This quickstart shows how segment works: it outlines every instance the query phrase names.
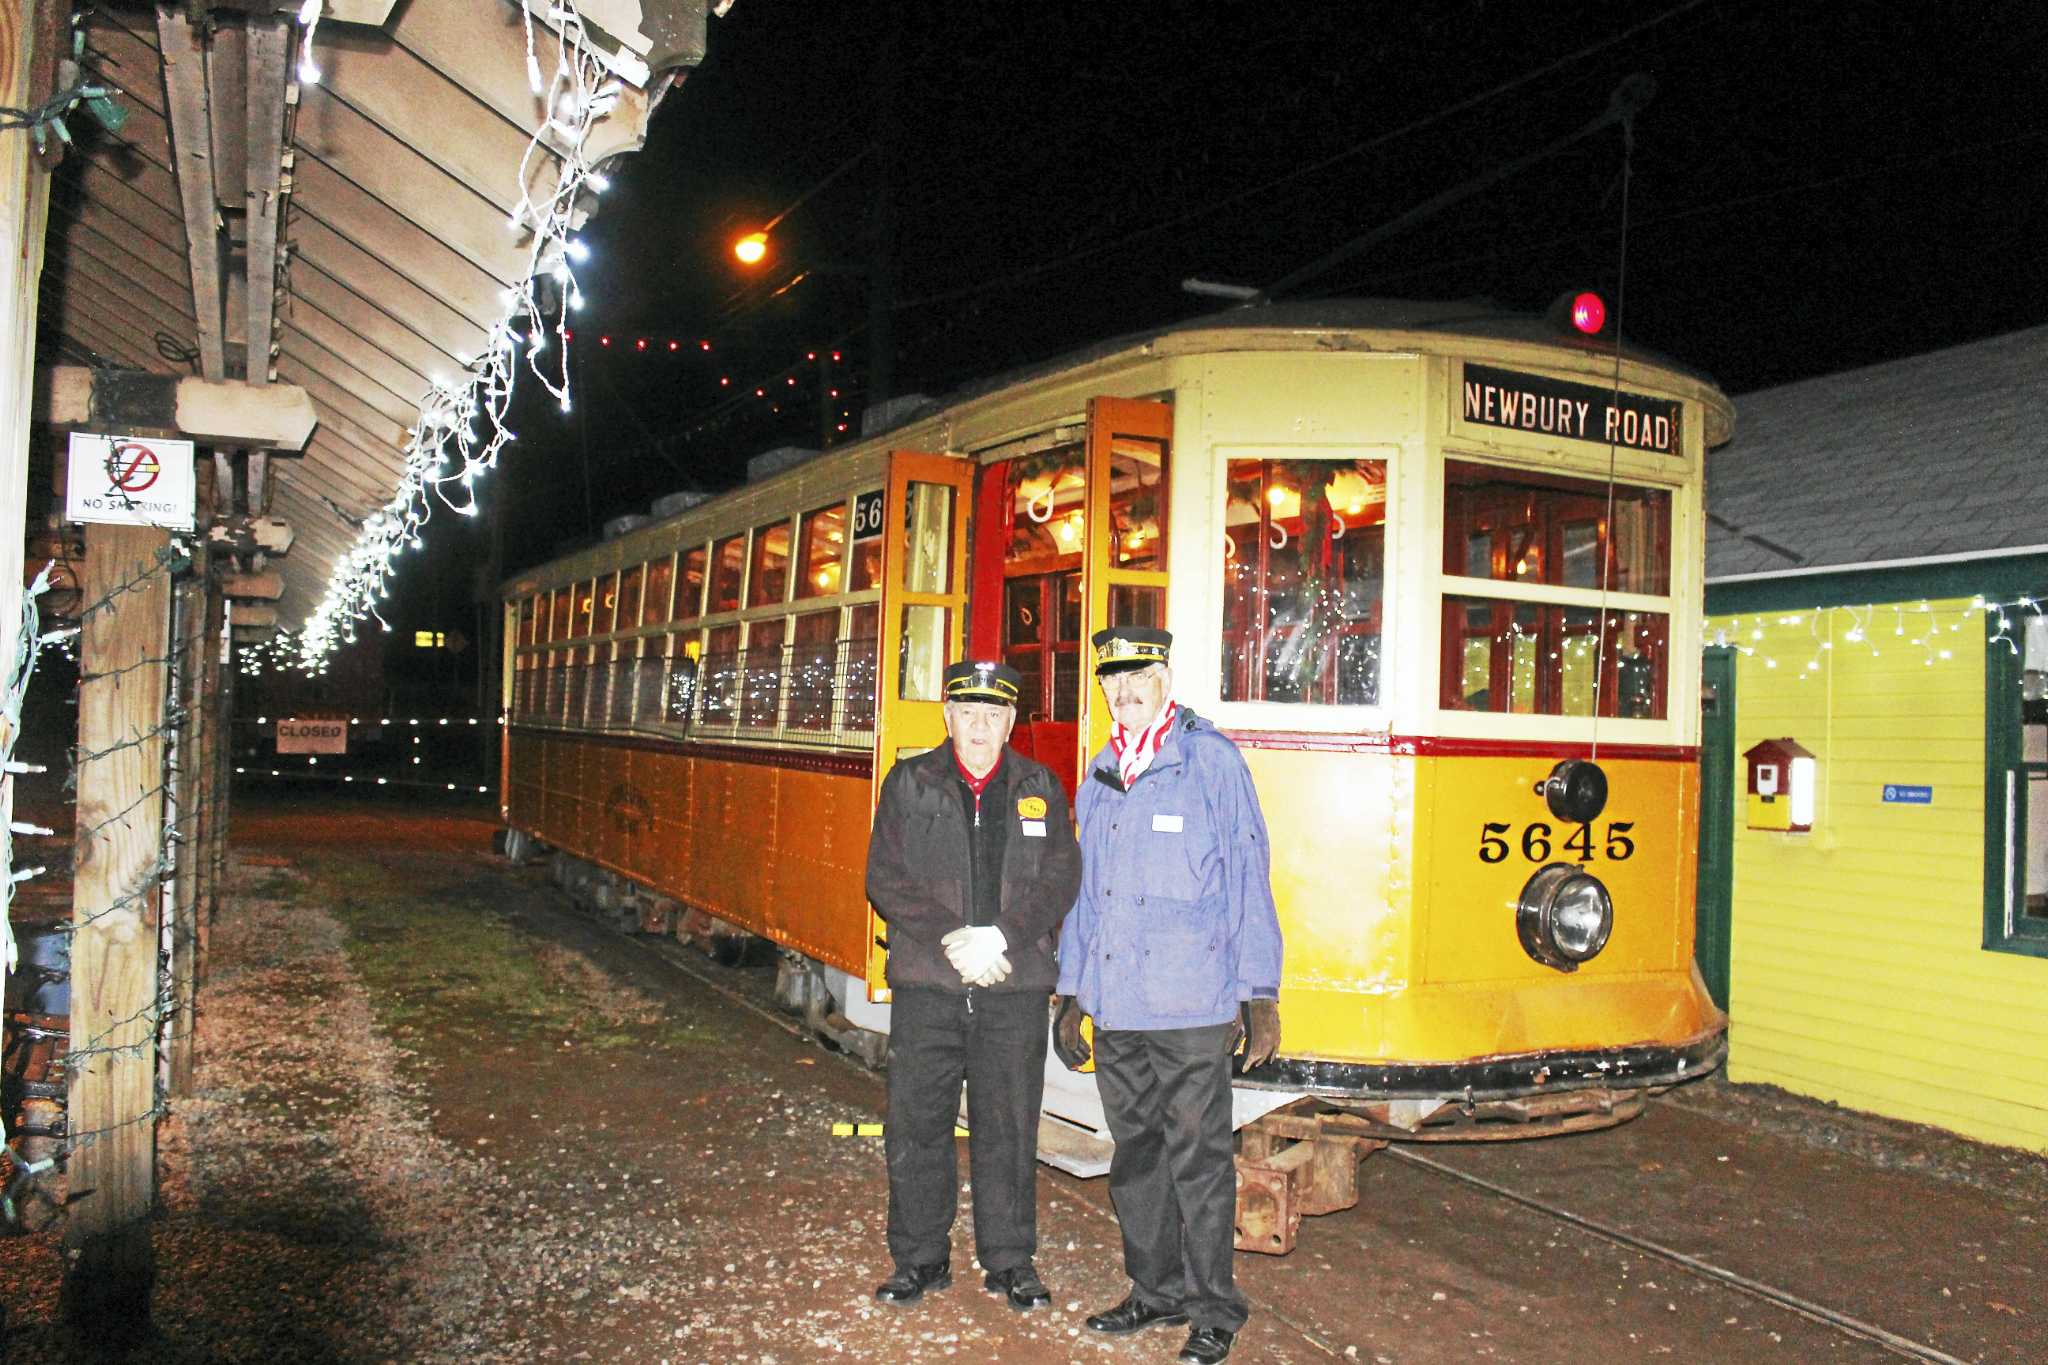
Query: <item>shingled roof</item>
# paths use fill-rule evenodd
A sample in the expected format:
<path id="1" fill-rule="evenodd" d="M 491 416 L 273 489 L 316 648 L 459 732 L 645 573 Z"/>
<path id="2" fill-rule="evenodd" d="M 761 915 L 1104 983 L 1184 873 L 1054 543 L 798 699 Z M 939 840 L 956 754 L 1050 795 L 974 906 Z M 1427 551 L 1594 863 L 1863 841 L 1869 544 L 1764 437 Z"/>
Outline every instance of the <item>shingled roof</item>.
<path id="1" fill-rule="evenodd" d="M 1848 568 L 2003 550 L 2039 550 L 2048 543 L 2048 519 L 2041 501 L 2025 495 L 2042 481 L 2048 446 L 2048 327 L 2038 327 L 1911 358 L 1739 396 L 1735 438 L 1708 457 L 1708 582 L 1823 568 Z"/>

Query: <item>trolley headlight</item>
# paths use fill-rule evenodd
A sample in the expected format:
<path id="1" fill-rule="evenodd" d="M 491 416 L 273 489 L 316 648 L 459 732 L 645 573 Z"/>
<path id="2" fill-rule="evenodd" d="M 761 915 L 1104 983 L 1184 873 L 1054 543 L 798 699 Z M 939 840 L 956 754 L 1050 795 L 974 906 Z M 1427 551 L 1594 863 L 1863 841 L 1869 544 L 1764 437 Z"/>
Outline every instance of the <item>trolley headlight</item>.
<path id="1" fill-rule="evenodd" d="M 1604 949 L 1613 927 L 1613 905 L 1608 891 L 1596 877 L 1571 864 L 1551 863 L 1539 869 L 1523 888 L 1517 909 L 1517 929 L 1523 948 L 1535 961 L 1569 973 Z"/>

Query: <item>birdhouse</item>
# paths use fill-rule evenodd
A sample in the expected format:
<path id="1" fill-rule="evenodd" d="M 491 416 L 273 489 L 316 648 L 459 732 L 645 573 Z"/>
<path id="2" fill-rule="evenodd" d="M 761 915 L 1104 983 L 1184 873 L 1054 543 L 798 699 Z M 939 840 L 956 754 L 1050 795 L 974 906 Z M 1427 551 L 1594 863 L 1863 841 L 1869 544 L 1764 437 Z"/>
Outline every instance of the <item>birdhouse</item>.
<path id="1" fill-rule="evenodd" d="M 1800 833 L 1810 832 L 1814 820 L 1817 765 L 1815 756 L 1790 737 L 1761 741 L 1743 753 L 1747 768 L 1748 828 Z"/>

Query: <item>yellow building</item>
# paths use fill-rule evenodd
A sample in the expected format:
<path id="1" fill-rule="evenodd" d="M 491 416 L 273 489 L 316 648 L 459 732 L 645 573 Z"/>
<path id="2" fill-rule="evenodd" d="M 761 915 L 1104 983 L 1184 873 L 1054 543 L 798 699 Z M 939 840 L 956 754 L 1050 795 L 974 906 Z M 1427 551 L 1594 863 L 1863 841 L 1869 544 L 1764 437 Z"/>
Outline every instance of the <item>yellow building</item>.
<path id="1" fill-rule="evenodd" d="M 1987 1140 L 2048 1152 L 2048 616 L 2048 527 L 2020 490 L 2035 482 L 2048 412 L 2048 327 L 1741 399 L 1737 437 L 1710 470 L 1699 954 L 1705 976 L 1732 1016 L 1728 1075 Z M 1779 755 L 1807 752 L 1805 793 L 1793 789 L 1802 765 Z"/>

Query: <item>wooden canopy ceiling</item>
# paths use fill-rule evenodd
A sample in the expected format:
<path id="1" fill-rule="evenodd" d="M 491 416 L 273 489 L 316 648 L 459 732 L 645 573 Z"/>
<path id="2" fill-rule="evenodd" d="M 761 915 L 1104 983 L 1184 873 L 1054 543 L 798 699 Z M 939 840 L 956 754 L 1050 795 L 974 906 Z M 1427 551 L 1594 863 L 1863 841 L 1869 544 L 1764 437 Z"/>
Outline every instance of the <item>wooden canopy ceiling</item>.
<path id="1" fill-rule="evenodd" d="M 318 419 L 304 450 L 215 442 L 216 524 L 272 516 L 291 524 L 279 621 L 296 626 L 324 597 L 333 567 L 348 557 L 361 521 L 390 500 L 404 470 L 409 431 L 432 384 L 456 382 L 508 312 L 508 295 L 530 271 L 531 230 L 510 227 L 527 146 L 541 128 L 543 153 L 527 164 L 527 185 L 552 190 L 562 144 L 528 70 L 554 71 L 560 11 L 532 0 L 534 55 L 520 8 L 500 0 L 328 0 L 311 44 L 319 81 L 301 80 L 298 8 L 212 6 L 197 0 L 177 8 L 97 7 L 82 24 L 89 50 L 128 118 L 117 134 L 81 135 L 52 197 L 37 344 L 45 421 L 61 422 L 50 393 L 65 386 L 54 367 L 130 368 L 248 388 L 298 386 Z M 651 113 L 674 78 L 702 58 L 706 0 L 582 0 L 577 9 L 623 91 L 582 144 L 587 163 L 639 149 Z"/>

